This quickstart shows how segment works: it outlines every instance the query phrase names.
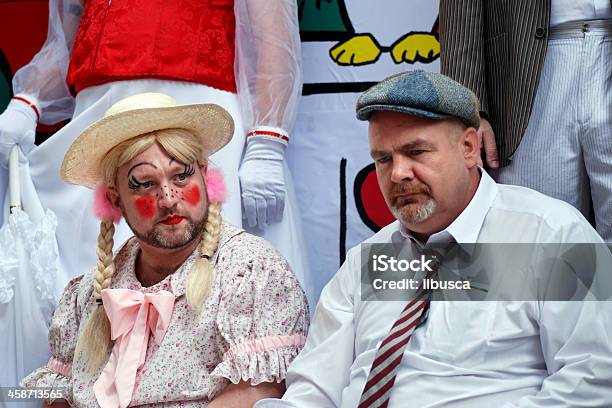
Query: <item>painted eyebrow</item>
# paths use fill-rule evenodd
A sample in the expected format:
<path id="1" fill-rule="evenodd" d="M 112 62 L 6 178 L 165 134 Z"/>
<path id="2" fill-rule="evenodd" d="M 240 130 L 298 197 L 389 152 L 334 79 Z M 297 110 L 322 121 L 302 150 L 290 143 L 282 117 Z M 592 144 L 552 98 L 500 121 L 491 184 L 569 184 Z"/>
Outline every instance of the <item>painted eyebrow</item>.
<path id="1" fill-rule="evenodd" d="M 131 172 L 135 169 L 140 166 L 147 165 L 148 165 L 156 169 L 158 169 L 158 167 L 151 163 L 147 162 L 141 162 L 143 163 L 139 163 L 133 166 L 132 167 L 129 171 L 127 176 L 130 177 Z"/>
<path id="2" fill-rule="evenodd" d="M 175 163 L 180 166 L 184 166 L 185 169 L 189 168 L 190 166 L 193 167 L 195 163 L 195 162 L 187 164 L 184 163 L 174 158 L 171 158 L 168 165 L 169 167 L 174 163 Z"/>

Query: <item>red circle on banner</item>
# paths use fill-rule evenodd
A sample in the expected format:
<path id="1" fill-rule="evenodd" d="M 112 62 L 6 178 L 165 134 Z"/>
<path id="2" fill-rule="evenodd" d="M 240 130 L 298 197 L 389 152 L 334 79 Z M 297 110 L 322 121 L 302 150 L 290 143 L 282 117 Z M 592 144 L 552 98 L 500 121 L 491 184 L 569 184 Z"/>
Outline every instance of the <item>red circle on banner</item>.
<path id="1" fill-rule="evenodd" d="M 354 185 L 354 189 L 355 201 L 358 212 L 363 222 L 371 229 L 376 232 L 385 226 L 397 220 L 390 211 L 385 201 L 377 181 L 374 164 L 372 163 L 361 170 L 355 178 Z"/>

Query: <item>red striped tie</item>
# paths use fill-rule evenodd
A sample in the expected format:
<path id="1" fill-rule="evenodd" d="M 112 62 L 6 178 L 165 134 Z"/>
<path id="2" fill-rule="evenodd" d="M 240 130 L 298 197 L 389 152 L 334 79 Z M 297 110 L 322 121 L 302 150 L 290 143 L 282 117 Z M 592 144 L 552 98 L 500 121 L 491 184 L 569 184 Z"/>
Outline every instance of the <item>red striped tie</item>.
<path id="1" fill-rule="evenodd" d="M 389 333 L 379 346 L 363 391 L 358 408 L 372 408 L 387 407 L 390 395 L 404 351 L 415 329 L 428 317 L 430 289 L 424 289 L 420 287 L 413 298 L 402 311 L 399 317 L 392 327 Z M 431 271 L 427 274 L 426 279 L 431 279 L 437 272 L 439 264 L 436 260 Z"/>

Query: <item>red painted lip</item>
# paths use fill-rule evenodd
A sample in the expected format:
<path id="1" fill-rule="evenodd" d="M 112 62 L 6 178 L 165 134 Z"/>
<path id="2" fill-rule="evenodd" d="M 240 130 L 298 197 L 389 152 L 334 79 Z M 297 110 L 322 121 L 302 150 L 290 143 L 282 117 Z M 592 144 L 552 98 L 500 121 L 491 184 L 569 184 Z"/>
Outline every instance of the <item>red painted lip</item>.
<path id="1" fill-rule="evenodd" d="M 184 218 L 184 217 L 176 215 L 175 215 L 167 218 L 160 222 L 166 225 L 174 225 L 180 223 Z"/>

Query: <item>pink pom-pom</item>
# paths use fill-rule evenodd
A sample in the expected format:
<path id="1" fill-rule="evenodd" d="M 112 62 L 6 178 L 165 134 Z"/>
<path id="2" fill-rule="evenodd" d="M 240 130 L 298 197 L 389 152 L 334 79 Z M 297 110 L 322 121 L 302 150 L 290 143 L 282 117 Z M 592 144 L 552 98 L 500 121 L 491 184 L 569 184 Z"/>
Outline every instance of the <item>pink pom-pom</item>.
<path id="1" fill-rule="evenodd" d="M 120 211 L 114 208 L 108 200 L 107 195 L 108 190 L 103 183 L 99 183 L 96 188 L 94 192 L 93 210 L 95 217 L 103 221 L 112 221 L 116 224 L 118 224 L 122 216 Z"/>
<path id="2" fill-rule="evenodd" d="M 219 170 L 212 169 L 208 171 L 206 177 L 206 186 L 208 198 L 210 202 L 221 203 L 225 201 L 227 197 L 227 192 L 224 181 L 223 176 Z"/>

